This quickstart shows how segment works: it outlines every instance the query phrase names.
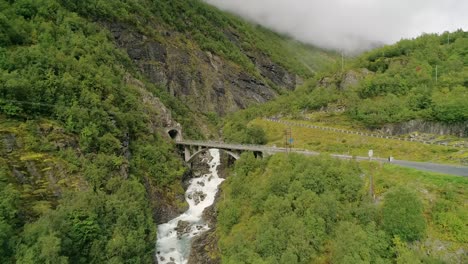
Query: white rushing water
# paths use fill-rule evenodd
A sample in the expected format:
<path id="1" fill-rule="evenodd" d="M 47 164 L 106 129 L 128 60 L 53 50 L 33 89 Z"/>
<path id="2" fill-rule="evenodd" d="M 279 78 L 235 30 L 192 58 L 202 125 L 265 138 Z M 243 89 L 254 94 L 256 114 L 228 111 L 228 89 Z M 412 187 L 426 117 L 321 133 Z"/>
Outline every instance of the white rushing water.
<path id="1" fill-rule="evenodd" d="M 216 149 L 214 150 L 209 150 L 212 160 L 208 163 L 209 167 L 210 173 L 190 180 L 190 184 L 185 194 L 185 198 L 189 205 L 189 209 L 181 215 L 171 220 L 167 223 L 158 226 L 156 249 L 156 256 L 159 264 L 173 263 L 180 264 L 186 264 L 190 251 L 190 243 L 193 237 L 209 229 L 208 225 L 202 221 L 202 214 L 205 209 L 214 203 L 216 193 L 217 193 L 219 184 L 224 180 L 218 176 L 217 168 L 220 163 L 220 151 Z"/>

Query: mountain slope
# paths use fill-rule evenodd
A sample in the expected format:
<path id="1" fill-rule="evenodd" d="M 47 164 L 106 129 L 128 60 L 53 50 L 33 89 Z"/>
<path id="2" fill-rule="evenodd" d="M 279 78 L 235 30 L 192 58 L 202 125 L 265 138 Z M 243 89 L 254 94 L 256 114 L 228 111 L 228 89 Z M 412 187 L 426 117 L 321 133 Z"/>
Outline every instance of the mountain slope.
<path id="1" fill-rule="evenodd" d="M 371 51 L 361 56 L 352 66 L 350 70 L 338 78 L 338 82 L 344 83 L 356 72 L 363 68 L 368 69 L 370 74 L 361 75 L 357 74 L 357 79 L 363 79 L 354 85 L 348 85 L 348 87 L 356 86 L 352 90 L 358 97 L 353 101 L 346 102 L 349 116 L 371 127 L 380 126 L 387 123 L 401 122 L 413 119 L 421 119 L 440 122 L 448 124 L 462 123 L 468 121 L 468 107 L 466 103 L 468 99 L 468 33 L 460 30 L 452 33 L 447 32 L 441 35 L 424 35 L 413 40 L 403 40 L 393 45 Z"/>
<path id="2" fill-rule="evenodd" d="M 291 94 L 279 97 L 272 102 L 240 112 L 227 119 L 224 131 L 227 139 L 233 141 L 242 141 L 241 135 L 246 134 L 246 124 L 254 118 L 286 115 L 298 118 L 307 118 L 307 114 L 322 110 L 333 117 L 327 120 L 331 123 L 344 122 L 350 127 L 359 128 L 388 130 L 393 134 L 407 134 L 415 131 L 439 134 L 450 134 L 461 137 L 468 136 L 467 124 L 468 120 L 468 63 L 468 33 L 460 30 L 451 33 L 424 35 L 412 40 L 403 40 L 395 44 L 370 51 L 355 58 L 346 60 L 344 70 L 338 69 L 321 72 Z"/>
<path id="3" fill-rule="evenodd" d="M 164 220 L 184 207 L 173 197 L 183 192 L 180 182 L 186 170 L 165 133 L 165 127 L 177 126 L 170 113 L 183 123 L 188 135 L 197 135 L 189 118 L 190 110 L 159 88 L 146 82 L 138 73 L 125 53 L 119 51 L 101 27 L 68 11 L 55 1 L 0 1 L 0 143 L 0 242 L 1 248 L 0 263 L 87 263 L 120 262 L 152 263 L 154 258 L 155 222 Z"/>
<path id="4" fill-rule="evenodd" d="M 204 113 L 213 112 L 224 115 L 257 103 L 262 103 L 275 98 L 278 94 L 288 90 L 292 90 L 306 78 L 313 76 L 315 72 L 326 67 L 334 62 L 336 55 L 331 52 L 325 52 L 276 34 L 263 28 L 249 24 L 236 17 L 220 11 L 198 0 L 184 1 L 179 0 L 173 1 L 166 0 L 150 1 L 141 0 L 129 2 L 115 1 L 98 1 L 98 5 L 90 5 L 84 2 L 63 1 L 65 6 L 71 10 L 105 25 L 112 33 L 118 46 L 125 50 L 146 77 L 154 83 L 164 86 L 169 93 L 179 98 L 191 108 Z"/>
<path id="5" fill-rule="evenodd" d="M 188 173 L 167 133 L 168 129 L 182 126 L 187 137 L 200 138 L 214 130 L 207 119 L 274 98 L 283 91 L 294 89 L 298 80 L 308 77 L 334 61 L 334 54 L 317 50 L 249 24 L 197 1 L 115 1 L 29 0 L 8 1 L 0 0 L 0 201 L 0 263 L 125 263 L 151 263 L 154 257 L 155 223 L 163 222 L 184 209 L 181 181 Z"/>

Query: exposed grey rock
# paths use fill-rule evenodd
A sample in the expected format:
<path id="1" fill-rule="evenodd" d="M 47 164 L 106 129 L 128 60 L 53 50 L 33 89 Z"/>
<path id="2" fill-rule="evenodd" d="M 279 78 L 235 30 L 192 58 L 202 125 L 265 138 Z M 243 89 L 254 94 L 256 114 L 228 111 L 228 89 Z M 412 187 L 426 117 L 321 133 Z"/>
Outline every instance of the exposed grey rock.
<path id="1" fill-rule="evenodd" d="M 19 183 L 23 184 L 26 183 L 27 179 L 24 174 L 17 169 L 18 168 L 13 168 L 12 171 L 14 176 L 15 176 Z"/>
<path id="2" fill-rule="evenodd" d="M 338 88 L 342 90 L 348 89 L 359 84 L 360 81 L 364 79 L 368 75 L 373 74 L 372 72 L 364 68 L 357 71 L 352 70 L 342 73 L 337 74 L 333 76 L 326 76 L 319 80 L 318 85 L 319 87 L 330 88 Z"/>
<path id="3" fill-rule="evenodd" d="M 179 239 L 184 235 L 188 234 L 190 231 L 190 223 L 186 221 L 180 220 L 179 220 L 175 229 L 176 230 L 178 239 Z M 172 258 L 171 260 L 173 260 Z"/>
<path id="4" fill-rule="evenodd" d="M 204 193 L 200 191 L 196 191 L 192 194 L 192 198 L 194 201 L 195 205 L 197 205 L 205 199 L 207 195 Z"/>
<path id="5" fill-rule="evenodd" d="M 16 138 L 14 134 L 11 134 L 10 133 L 2 135 L 2 139 L 0 143 L 2 143 L 2 149 L 1 147 L 2 152 L 7 153 L 11 153 L 16 147 Z"/>
<path id="6" fill-rule="evenodd" d="M 132 27 L 121 23 L 113 23 L 103 22 L 112 33 L 117 45 L 124 49 L 143 74 L 152 82 L 166 88 L 169 93 L 181 99 L 193 110 L 203 112 L 215 112 L 222 115 L 242 109 L 254 103 L 263 103 L 276 97 L 275 89 L 269 84 L 273 84 L 279 88 L 293 90 L 300 79 L 286 71 L 283 67 L 272 62 L 269 57 L 263 54 L 247 54 L 255 65 L 261 74 L 261 78 L 243 71 L 233 63 L 208 52 L 173 46 L 165 42 L 160 42 L 155 39 L 147 37 Z M 237 34 L 229 30 L 224 33 L 234 43 L 240 46 Z M 167 38 L 176 38 L 179 33 L 166 32 Z"/>
<path id="7" fill-rule="evenodd" d="M 218 193 L 214 204 L 204 210 L 203 214 L 203 218 L 207 223 L 210 228 L 211 229 L 207 231 L 194 238 L 192 242 L 190 254 L 188 261 L 189 264 L 197 264 L 201 263 L 208 264 L 220 264 L 220 259 L 217 253 L 218 250 L 217 247 L 218 238 L 215 231 L 216 225 L 217 210 L 216 209 L 216 203 L 219 198 L 219 193 Z"/>
<path id="8" fill-rule="evenodd" d="M 319 87 L 330 88 L 334 86 L 336 87 L 336 80 L 334 78 L 326 76 L 326 77 L 321 78 L 318 82 L 318 85 Z"/>
<path id="9" fill-rule="evenodd" d="M 410 134 L 416 132 L 432 134 L 445 135 L 452 135 L 460 137 L 468 137 L 468 122 L 461 123 L 455 124 L 447 124 L 438 122 L 434 122 L 421 120 L 412 120 L 406 122 L 394 124 L 389 124 L 384 126 L 381 131 L 387 134 L 392 135 Z M 416 134 L 411 135 L 413 138 L 417 136 Z"/>
<path id="10" fill-rule="evenodd" d="M 276 85 L 286 88 L 293 91 L 297 84 L 296 81 L 296 76 L 289 73 L 282 67 L 272 62 L 266 55 L 262 54 L 257 54 L 255 55 L 250 55 L 249 57 L 255 64 L 260 71 L 263 76 L 270 80 Z"/>
<path id="11" fill-rule="evenodd" d="M 340 84 L 340 88 L 341 90 L 345 90 L 351 87 L 356 86 L 359 82 L 361 78 L 361 76 L 360 75 L 353 71 L 348 71 L 350 72 L 345 73 Z"/>
<path id="12" fill-rule="evenodd" d="M 30 161 L 26 161 L 25 164 L 27 170 L 29 175 L 37 179 L 41 179 L 42 177 L 42 176 L 38 171 L 38 169 L 35 163 L 36 162 Z"/>
<path id="13" fill-rule="evenodd" d="M 208 163 L 212 158 L 208 151 L 204 151 L 206 152 L 201 153 L 192 161 L 191 168 L 191 176 L 194 177 L 199 177 L 201 176 L 209 173 L 209 167 Z M 186 185 L 188 186 L 188 182 Z M 188 180 L 190 179 L 185 179 Z"/>
<path id="14" fill-rule="evenodd" d="M 186 201 L 184 195 L 178 195 L 175 197 L 169 197 L 160 190 L 152 186 L 149 179 L 145 178 L 144 183 L 145 188 L 150 197 L 149 202 L 150 200 L 152 211 L 152 215 L 154 220 L 156 224 L 160 224 L 165 223 L 172 219 L 173 219 L 188 209 L 188 204 L 184 204 L 186 205 L 182 207 L 179 205 Z"/>
<path id="15" fill-rule="evenodd" d="M 192 243 L 191 251 L 188 262 L 190 264 L 217 264 L 222 263 L 220 259 L 217 255 L 212 253 L 217 251 L 217 243 L 218 239 L 217 238 L 214 230 L 208 230 L 193 240 Z"/>

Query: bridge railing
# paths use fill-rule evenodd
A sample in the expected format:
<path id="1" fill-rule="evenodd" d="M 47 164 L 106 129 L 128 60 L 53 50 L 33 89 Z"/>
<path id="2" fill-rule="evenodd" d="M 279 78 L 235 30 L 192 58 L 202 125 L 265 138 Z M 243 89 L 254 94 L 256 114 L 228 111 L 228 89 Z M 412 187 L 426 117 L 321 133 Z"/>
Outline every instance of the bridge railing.
<path id="1" fill-rule="evenodd" d="M 290 148 L 271 146 L 252 144 L 239 144 L 227 143 L 220 141 L 208 141 L 186 140 L 176 141 L 176 144 L 182 145 L 195 146 L 210 147 L 222 149 L 239 150 L 255 151 L 259 151 L 269 153 L 291 152 L 304 154 L 309 155 L 319 155 L 319 153 L 314 151 L 304 149 Z"/>
<path id="2" fill-rule="evenodd" d="M 285 150 L 288 148 L 274 147 L 264 145 L 252 144 L 244 144 L 228 143 L 221 141 L 208 141 L 188 140 L 179 140 L 175 142 L 177 143 L 176 144 L 182 145 L 186 145 L 207 146 L 221 146 L 226 148 L 231 147 L 236 148 L 240 148 L 245 149 L 243 148 L 268 149 L 280 149 Z"/>

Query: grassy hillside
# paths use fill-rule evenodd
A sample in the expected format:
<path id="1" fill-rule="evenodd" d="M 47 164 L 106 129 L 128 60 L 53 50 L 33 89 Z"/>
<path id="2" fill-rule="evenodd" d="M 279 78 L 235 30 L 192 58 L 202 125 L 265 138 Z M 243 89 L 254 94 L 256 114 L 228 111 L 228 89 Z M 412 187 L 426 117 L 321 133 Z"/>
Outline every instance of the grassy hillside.
<path id="1" fill-rule="evenodd" d="M 323 153 L 340 154 L 345 154 L 355 156 L 367 156 L 370 149 L 374 150 L 374 157 L 379 157 L 386 158 L 392 156 L 394 159 L 442 163 L 468 164 L 468 154 L 465 148 L 456 147 L 452 146 L 461 140 L 459 138 L 444 136 L 439 137 L 439 141 L 449 142 L 454 141 L 447 145 L 431 145 L 420 142 L 414 142 L 392 139 L 371 137 L 299 126 L 291 126 L 284 124 L 261 119 L 256 119 L 249 123 L 249 126 L 263 129 L 265 133 L 265 143 L 281 147 L 285 147 L 285 131 L 290 129 L 294 148 L 313 150 Z M 312 122 L 295 120 L 294 123 L 303 124 L 309 124 Z"/>
<path id="2" fill-rule="evenodd" d="M 403 93 L 387 94 L 376 88 L 374 81 L 391 73 L 394 58 L 412 58 L 410 53 L 388 53 L 382 59 L 372 52 L 356 62 L 357 67 L 369 67 L 376 79 L 365 80 L 373 85 L 358 87 L 342 92 L 332 87 L 315 88 L 325 76 L 316 73 L 334 65 L 336 54 L 315 49 L 241 20 L 198 1 L 168 0 L 95 0 L 20 0 L 14 1 L 0 0 L 0 263 L 152 263 L 154 256 L 155 224 L 170 216 L 161 214 L 163 206 L 183 211 L 183 204 L 177 199 L 183 192 L 180 182 L 187 171 L 165 131 L 167 127 L 180 123 L 187 138 L 203 138 L 203 133 L 210 133 L 209 121 L 216 123 L 218 119 L 215 113 L 200 113 L 193 106 L 203 104 L 192 94 L 177 94 L 169 84 L 153 81 L 154 73 L 177 72 L 162 79 L 165 83 L 179 82 L 181 91 L 196 82 L 194 92 L 217 93 L 223 98 L 229 93 L 225 87 L 244 73 L 248 74 L 240 86 L 254 83 L 261 93 L 270 88 L 279 93 L 286 93 L 285 88 L 277 85 L 262 69 L 266 68 L 270 74 L 284 69 L 287 77 L 316 78 L 307 82 L 303 89 L 280 98 L 277 102 L 247 111 L 226 125 L 225 134 L 233 140 L 247 128 L 249 141 L 265 141 L 265 131 L 245 124 L 256 116 L 316 109 L 329 104 L 345 104 L 350 118 L 371 126 L 383 120 L 378 115 L 369 122 L 361 118 L 360 102 L 373 102 L 370 98 L 415 98 L 417 107 L 404 117 L 427 117 L 446 122 L 456 122 L 466 119 L 464 106 L 458 107 L 465 93 L 466 81 L 466 37 L 463 32 L 454 33 L 451 44 L 441 45 L 439 58 L 453 58 L 453 64 L 443 66 L 463 69 L 461 74 L 440 73 L 442 88 L 428 80 L 422 83 L 430 88 L 430 104 L 411 89 L 402 89 Z M 333 197 L 324 197 L 332 204 L 357 209 L 355 202 L 364 202 L 361 194 L 362 180 L 346 186 L 347 178 L 331 173 L 344 183 L 339 187 L 347 193 L 338 201 Z M 136 38 L 141 45 L 126 47 L 119 42 L 112 26 L 123 28 L 131 45 Z M 328 160 L 323 168 L 336 164 L 344 171 L 349 169 L 352 179 L 359 179 L 356 165 L 338 163 Z M 201 90 L 215 80 L 201 81 L 203 74 L 213 74 L 222 79 L 217 90 Z M 141 50 L 175 64 L 165 64 L 152 58 L 138 65 Z M 367 221 L 365 228 L 344 222 L 342 230 L 350 225 L 361 233 L 376 229 Z M 307 257 L 313 256 L 326 241 L 320 238 Z M 213 68 L 222 68 L 231 79 L 226 79 Z M 283 261 L 294 260 L 292 248 Z M 333 232 L 334 222 L 327 222 L 327 232 Z M 326 183 L 323 188 L 331 191 L 336 183 Z M 330 78 L 338 80 L 340 76 L 330 72 Z M 266 244 L 261 247 L 268 253 L 270 245 Z M 422 65 L 418 72 L 430 67 Z M 425 74 L 416 81 L 425 81 Z M 240 102 L 241 107 L 251 104 Z M 337 243 L 338 250 L 345 246 Z"/>
<path id="3" fill-rule="evenodd" d="M 98 25 L 69 11 L 58 1 L 0 1 L 0 201 L 0 263 L 121 263 L 125 262 L 148 263 L 153 262 L 155 234 L 155 218 L 151 209 L 162 205 L 162 198 L 170 200 L 183 191 L 179 183 L 185 170 L 172 145 L 162 135 L 166 111 L 160 100 L 170 107 L 175 118 L 183 124 L 188 135 L 197 136 L 191 119 L 187 118 L 191 112 L 182 104 L 169 96 L 160 88 L 145 82 L 133 66 L 127 55 L 117 49 L 105 30 Z M 155 199 L 155 193 L 163 193 L 159 200 Z"/>
<path id="4" fill-rule="evenodd" d="M 403 40 L 393 45 L 373 50 L 353 59 L 347 59 L 344 71 L 339 70 L 322 72 L 295 92 L 282 97 L 270 103 L 237 115 L 230 120 L 250 119 L 253 117 L 279 115 L 297 115 L 322 109 L 343 112 L 345 116 L 356 125 L 374 129 L 389 123 L 396 123 L 416 119 L 420 119 L 448 124 L 462 123 L 468 121 L 468 82 L 468 55 L 467 51 L 468 43 L 468 33 L 460 30 L 452 33 L 424 35 L 412 40 Z"/>
<path id="5" fill-rule="evenodd" d="M 369 126 L 377 126 L 384 123 L 404 121 L 416 118 L 451 123 L 463 122 L 468 120 L 468 107 L 466 103 L 468 99 L 468 32 L 459 31 L 437 35 L 425 35 L 413 40 L 403 40 L 394 45 L 375 50 L 365 54 L 354 63 L 353 68 L 366 68 L 373 72 L 357 85 L 354 91 L 359 96 L 357 102 L 348 101 L 349 115 L 354 119 L 360 121 Z"/>
<path id="6" fill-rule="evenodd" d="M 284 120 L 291 120 L 297 123 L 312 124 L 324 127 L 337 128 L 366 133 L 378 133 L 384 136 L 387 127 L 398 127 L 398 123 L 416 119 L 431 122 L 429 126 L 458 127 L 460 132 L 456 136 L 431 134 L 416 127 L 400 136 L 428 142 L 444 142 L 448 146 L 433 146 L 420 143 L 380 139 L 301 127 L 292 127 L 295 147 L 331 153 L 338 153 L 365 156 L 369 149 L 374 149 L 379 157 L 393 156 L 400 159 L 466 164 L 467 160 L 466 146 L 468 114 L 468 83 L 466 82 L 468 74 L 468 36 L 465 31 L 450 32 L 450 41 L 447 33 L 440 35 L 425 35 L 412 40 L 403 40 L 393 45 L 370 51 L 348 62 L 345 70 L 327 71 L 320 73 L 295 91 L 266 104 L 248 109 L 232 115 L 224 121 L 223 128 L 224 135 L 227 141 L 265 144 L 284 145 L 284 131 L 288 126 L 261 120 L 262 117 L 278 117 Z"/>

